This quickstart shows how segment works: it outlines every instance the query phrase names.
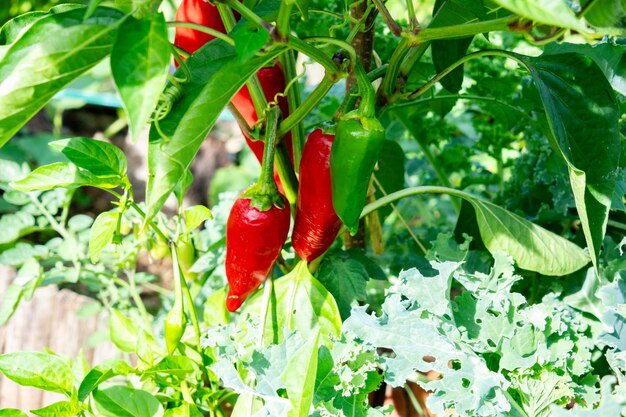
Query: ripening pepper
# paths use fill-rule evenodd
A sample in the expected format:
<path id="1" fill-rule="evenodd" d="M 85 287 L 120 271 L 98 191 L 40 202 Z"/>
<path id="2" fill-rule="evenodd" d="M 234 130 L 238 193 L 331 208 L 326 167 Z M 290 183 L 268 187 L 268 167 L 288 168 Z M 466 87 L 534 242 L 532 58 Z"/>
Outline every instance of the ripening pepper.
<path id="1" fill-rule="evenodd" d="M 184 308 L 183 297 L 183 285 L 185 285 L 184 278 L 179 261 L 178 251 L 175 244 L 171 243 L 170 247 L 172 258 L 174 289 L 174 303 L 171 309 L 165 317 L 164 326 L 164 333 L 167 351 L 170 355 L 175 351 L 184 334 L 187 323 L 187 319 Z"/>
<path id="2" fill-rule="evenodd" d="M 341 222 L 333 207 L 331 187 L 330 158 L 331 150 L 335 136 L 330 134 L 325 134 L 322 129 L 316 129 L 309 135 L 304 147 L 300 164 L 300 178 L 294 227 L 292 237 L 292 245 L 297 254 L 306 261 L 312 261 L 324 253 L 334 241 L 341 227 Z"/>
<path id="3" fill-rule="evenodd" d="M 288 235 L 290 223 L 290 209 L 285 197 L 279 193 L 273 178 L 273 169 L 277 127 L 280 110 L 274 106 L 269 112 L 267 119 L 263 162 L 259 182 L 247 190 L 237 199 L 229 215 L 226 227 L 226 260 L 225 267 L 229 288 L 226 300 L 226 308 L 232 312 L 236 311 L 249 295 L 260 286 L 270 273 L 273 265 L 279 255 Z"/>
<path id="4" fill-rule="evenodd" d="M 276 95 L 284 92 L 286 86 L 283 69 L 277 62 L 274 66 L 261 68 L 257 73 L 258 78 L 266 100 L 273 101 Z M 243 86 L 241 90 L 230 101 L 243 118 L 248 125 L 247 128 L 252 128 L 259 119 L 252 100 L 249 90 L 247 86 Z M 263 159 L 263 142 L 259 140 L 255 141 L 244 134 L 247 143 L 259 162 L 260 164 Z M 281 96 L 276 100 L 283 116 L 286 117 L 289 113 L 289 107 L 286 97 Z M 293 160 L 291 132 L 285 136 L 285 141 L 288 151 Z"/>
<path id="5" fill-rule="evenodd" d="M 183 0 L 176 13 L 176 21 L 193 23 L 208 27 L 219 31 L 225 33 L 226 31 L 218 10 L 216 6 L 204 0 Z M 176 26 L 175 45 L 192 54 L 202 46 L 215 38 L 211 35 L 194 29 Z"/>
<path id="6" fill-rule="evenodd" d="M 226 32 L 217 7 L 204 0 L 183 0 L 176 14 L 176 21 L 200 24 L 224 33 Z M 230 101 L 248 125 L 241 126 L 246 142 L 261 164 L 263 157 L 263 142 L 254 140 L 244 133 L 245 131 L 253 127 L 259 118 L 255 109 L 248 87 L 244 85 Z M 283 68 L 276 62 L 273 66 L 262 68 L 256 73 L 266 100 L 272 101 L 277 94 L 284 92 L 286 86 Z M 191 54 L 195 52 L 206 43 L 215 38 L 207 33 L 184 27 L 176 27 L 175 45 Z M 289 110 L 287 98 L 280 96 L 277 101 L 284 117 L 288 116 Z M 293 162 L 291 132 L 285 136 L 285 143 Z M 280 191 L 282 192 L 282 186 L 278 180 L 278 174 L 274 173 Z"/>
<path id="7" fill-rule="evenodd" d="M 366 202 L 370 180 L 385 140 L 385 131 L 382 125 L 375 116 L 375 92 L 360 62 L 355 62 L 355 72 L 361 101 L 358 109 L 341 116 L 336 126 L 335 139 L 332 147 L 330 160 L 333 206 L 338 216 L 354 235 L 358 229 L 359 219 Z"/>

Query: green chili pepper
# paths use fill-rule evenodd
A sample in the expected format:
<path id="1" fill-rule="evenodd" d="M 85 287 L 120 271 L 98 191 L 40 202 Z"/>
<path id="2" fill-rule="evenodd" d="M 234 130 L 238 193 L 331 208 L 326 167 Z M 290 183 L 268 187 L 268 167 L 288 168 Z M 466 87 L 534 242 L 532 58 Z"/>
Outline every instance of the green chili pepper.
<path id="1" fill-rule="evenodd" d="M 176 245 L 171 242 L 170 247 L 172 255 L 173 271 L 175 298 L 173 306 L 166 316 L 164 324 L 164 333 L 167 350 L 170 355 L 175 351 L 184 333 L 187 322 L 187 318 L 184 310 L 183 295 L 183 290 L 182 285 L 186 285 L 184 282 L 184 277 L 181 272 Z"/>
<path id="2" fill-rule="evenodd" d="M 331 152 L 330 160 L 333 206 L 338 216 L 354 235 L 358 229 L 359 219 L 366 202 L 369 183 L 385 139 L 385 130 L 375 116 L 375 93 L 371 84 L 367 79 L 365 72 L 360 62 L 355 62 L 355 72 L 361 97 L 361 102 L 358 109 L 341 116 L 337 124 L 335 138 Z"/>

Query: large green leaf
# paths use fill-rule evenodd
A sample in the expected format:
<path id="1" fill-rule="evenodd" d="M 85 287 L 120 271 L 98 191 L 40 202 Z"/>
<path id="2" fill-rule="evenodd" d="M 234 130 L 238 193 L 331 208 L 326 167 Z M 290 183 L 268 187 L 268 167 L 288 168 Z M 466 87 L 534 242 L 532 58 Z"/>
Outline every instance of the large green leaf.
<path id="1" fill-rule="evenodd" d="M 116 376 L 121 375 L 126 375 L 133 371 L 132 369 L 125 361 L 112 359 L 95 367 L 85 376 L 78 389 L 78 399 L 83 402 L 89 395 L 93 391 L 103 382 Z"/>
<path id="2" fill-rule="evenodd" d="M 111 53 L 111 65 L 112 73 L 128 116 L 132 136 L 136 141 L 148 122 L 167 79 L 167 74 L 171 55 L 166 24 L 162 12 L 143 20 L 137 20 L 131 17 L 121 25 L 116 42 Z"/>
<path id="3" fill-rule="evenodd" d="M 285 384 L 290 402 L 292 406 L 286 417 L 307 417 L 312 403 L 316 378 L 318 355 L 319 332 L 309 338 L 309 339 L 294 355 L 289 361 L 286 368 L 281 377 Z"/>
<path id="4" fill-rule="evenodd" d="M 145 391 L 123 386 L 112 386 L 112 387 L 96 391 L 94 394 L 94 399 L 101 416 L 106 417 L 161 417 L 165 414 L 163 408 L 158 400 L 151 394 Z"/>
<path id="5" fill-rule="evenodd" d="M 521 268 L 539 272 L 545 275 L 552 275 L 556 276 L 571 273 L 585 266 L 589 261 L 588 256 L 579 247 L 565 239 L 510 212 L 496 205 L 480 199 L 467 199 L 474 208 L 481 237 L 489 252 L 493 254 L 500 251 L 509 254 Z"/>
<path id="6" fill-rule="evenodd" d="M 62 13 L 77 8 L 82 8 L 81 4 L 62 4 L 51 8 L 47 13 L 42 11 L 34 11 L 18 15 L 3 25 L 0 29 L 0 47 L 3 47 L 14 42 L 30 28 L 35 22 L 48 15 Z M 0 57 L 2 56 L 0 52 Z"/>
<path id="7" fill-rule="evenodd" d="M 443 187 L 422 186 L 410 188 L 398 191 L 367 205 L 362 212 L 362 217 L 382 206 L 408 196 L 431 193 L 446 194 L 462 198 L 471 204 L 474 210 L 481 237 L 487 249 L 493 254 L 497 252 L 505 252 L 513 258 L 519 267 L 546 275 L 564 275 L 577 271 L 589 262 L 589 257 L 581 248 L 560 236 L 532 223 L 527 220 L 496 205 L 463 192 L 449 188 Z"/>
<path id="8" fill-rule="evenodd" d="M 83 186 L 91 186 L 103 188 L 114 188 L 120 185 L 122 180 L 118 175 L 102 177 L 95 176 L 71 163 L 65 162 L 60 162 L 42 166 L 36 169 L 20 180 L 10 183 L 11 187 L 22 192 L 43 191 L 58 188 L 75 188 Z"/>
<path id="9" fill-rule="evenodd" d="M 518 56 L 527 66 L 537 87 L 546 112 L 551 133 L 548 138 L 568 165 L 570 176 L 570 180 L 583 229 L 594 265 L 596 264 L 605 231 L 617 177 L 621 148 L 618 122 L 620 115 L 619 107 L 614 91 L 599 67 L 592 59 L 579 54 L 566 53 L 555 55 L 544 55 L 535 58 Z"/>
<path id="10" fill-rule="evenodd" d="M 604 74 L 613 88 L 615 90 L 626 97 L 626 46 L 609 41 L 605 41 L 592 45 L 584 44 L 562 43 L 551 43 L 545 47 L 544 54 L 552 54 L 575 53 L 581 54 L 593 59 Z"/>
<path id="11" fill-rule="evenodd" d="M 52 148 L 57 150 L 64 154 L 67 158 L 77 166 L 84 169 L 97 176 L 116 176 L 123 177 L 126 173 L 127 165 L 127 161 L 125 156 L 121 149 L 112 144 L 100 140 L 85 138 L 73 138 L 54 141 L 49 144 Z"/>
<path id="12" fill-rule="evenodd" d="M 79 8 L 56 14 L 52 14 L 37 20 L 13 43 L 2 49 L 0 56 L 0 147 L 5 143 L 38 111 L 61 89 L 71 81 L 95 65 L 108 55 L 113 43 L 117 26 L 123 16 L 119 11 L 107 8 L 98 8 L 91 17 L 84 19 L 85 9 Z"/>
<path id="13" fill-rule="evenodd" d="M 23 386 L 31 386 L 43 390 L 62 393 L 69 396 L 71 394 L 73 378 L 71 369 L 67 361 L 57 355 L 41 352 L 17 352 L 0 355 L 0 370 L 6 377 Z"/>
<path id="14" fill-rule="evenodd" d="M 586 28 L 577 18 L 571 9 L 569 8 L 564 0 L 492 0 L 497 4 L 521 16 L 539 23 L 577 30 L 580 32 L 586 32 Z"/>
<path id="15" fill-rule="evenodd" d="M 299 262 L 290 273 L 283 277 L 274 281 L 272 302 L 273 304 L 267 314 L 267 324 L 265 328 L 264 340 L 268 343 L 275 343 L 283 340 L 285 330 L 298 332 L 307 339 L 318 332 L 322 341 L 328 343 L 331 337 L 338 337 L 341 330 L 341 318 L 337 304 L 334 298 L 319 281 L 310 274 L 306 262 Z M 258 317 L 262 309 L 263 297 L 263 291 L 257 291 L 246 304 L 244 313 L 253 317 Z"/>
<path id="16" fill-rule="evenodd" d="M 166 117 L 159 122 L 160 130 L 168 137 L 163 139 L 153 123 L 150 135 L 148 159 L 149 173 L 147 188 L 147 214 L 146 221 L 150 220 L 160 209 L 177 184 L 181 180 L 196 154 L 201 144 L 224 108 L 249 77 L 265 64 L 277 56 L 283 49 L 277 48 L 262 56 L 256 56 L 245 61 L 240 60 L 234 47 L 218 39 L 210 42 L 191 56 L 186 62 L 192 77 L 180 86 L 180 97 Z M 175 75 L 183 77 L 183 73 L 180 68 Z"/>

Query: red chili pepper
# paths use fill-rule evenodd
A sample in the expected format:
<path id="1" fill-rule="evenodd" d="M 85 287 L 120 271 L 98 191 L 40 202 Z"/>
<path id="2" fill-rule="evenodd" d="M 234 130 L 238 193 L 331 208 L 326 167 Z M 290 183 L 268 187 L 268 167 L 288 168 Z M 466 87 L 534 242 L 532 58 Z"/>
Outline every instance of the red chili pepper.
<path id="1" fill-rule="evenodd" d="M 226 32 L 217 7 L 210 3 L 204 0 L 183 0 L 176 13 L 176 21 L 193 23 L 205 26 L 219 31 L 224 33 Z M 214 39 L 213 36 L 203 32 L 184 27 L 176 27 L 175 45 L 192 54 L 206 43 Z"/>
<path id="2" fill-rule="evenodd" d="M 290 223 L 290 210 L 288 202 L 278 191 L 272 176 L 273 172 L 277 129 L 280 112 L 279 107 L 272 107 L 268 113 L 266 123 L 263 160 L 259 181 L 240 196 L 231 210 L 226 226 L 226 273 L 229 285 L 229 290 L 226 301 L 226 306 L 229 311 L 234 312 L 252 292 L 259 287 L 271 271 L 272 266 L 278 257 L 288 235 Z"/>
<path id="3" fill-rule="evenodd" d="M 268 211 L 261 211 L 251 206 L 251 199 L 242 196 L 235 202 L 228 219 L 226 231 L 226 259 L 225 266 L 229 284 L 229 289 L 226 301 L 226 308 L 232 312 L 236 311 L 249 295 L 260 286 L 270 272 L 273 265 L 280 253 L 289 232 L 290 218 L 290 211 L 288 202 L 282 197 L 284 208 L 281 209 L 274 205 Z"/>
<path id="4" fill-rule="evenodd" d="M 294 228 L 292 236 L 292 244 L 295 251 L 304 260 L 311 261 L 323 254 L 334 241 L 341 227 L 341 222 L 333 207 L 330 168 L 330 156 L 334 135 L 325 134 L 321 129 L 316 129 L 309 136 L 304 147 L 300 164 L 300 179 Z"/>

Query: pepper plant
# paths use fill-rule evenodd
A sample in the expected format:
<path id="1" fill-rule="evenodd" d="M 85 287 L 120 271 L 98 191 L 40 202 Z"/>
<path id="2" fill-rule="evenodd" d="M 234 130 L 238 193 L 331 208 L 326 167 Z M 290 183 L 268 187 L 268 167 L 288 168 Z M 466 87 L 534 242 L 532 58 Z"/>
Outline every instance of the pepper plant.
<path id="1" fill-rule="evenodd" d="M 620 1 L 458 0 L 361 0 L 353 3 L 316 0 L 182 0 L 174 17 L 160 0 L 89 1 L 16 16 L 0 28 L 0 167 L 1 211 L 0 261 L 19 269 L 0 309 L 2 323 L 42 285 L 87 286 L 98 307 L 110 315 L 110 340 L 120 351 L 120 358 L 95 365 L 49 352 L 16 352 L 0 355 L 0 372 L 17 383 L 62 394 L 67 398 L 32 412 L 41 416 L 387 416 L 398 403 L 379 401 L 387 386 L 404 392 L 413 409 L 423 415 L 539 417 L 626 415 L 626 231 L 624 124 L 624 8 Z M 138 139 L 149 128 L 146 201 L 139 201 L 127 172 L 126 154 L 107 141 L 81 137 L 52 139 L 53 160 L 41 161 L 41 148 L 33 152 L 25 126 L 65 86 L 107 58 L 125 113 L 130 138 Z M 193 181 L 189 166 L 224 108 L 232 113 L 258 162 L 259 182 L 244 190 L 226 186 L 213 210 L 201 205 L 186 207 L 184 197 Z M 95 187 L 112 196 L 111 209 L 93 217 L 73 213 L 82 187 Z M 140 256 L 171 260 L 172 289 L 155 275 L 137 272 Z M 323 78 L 309 91 L 305 82 L 313 62 L 323 71 Z M 179 210 L 167 215 L 163 205 L 173 194 Z M 1 409 L 0 416 L 22 416 L 26 410 Z M 158 305 L 147 305 L 148 293 L 159 294 Z"/>

